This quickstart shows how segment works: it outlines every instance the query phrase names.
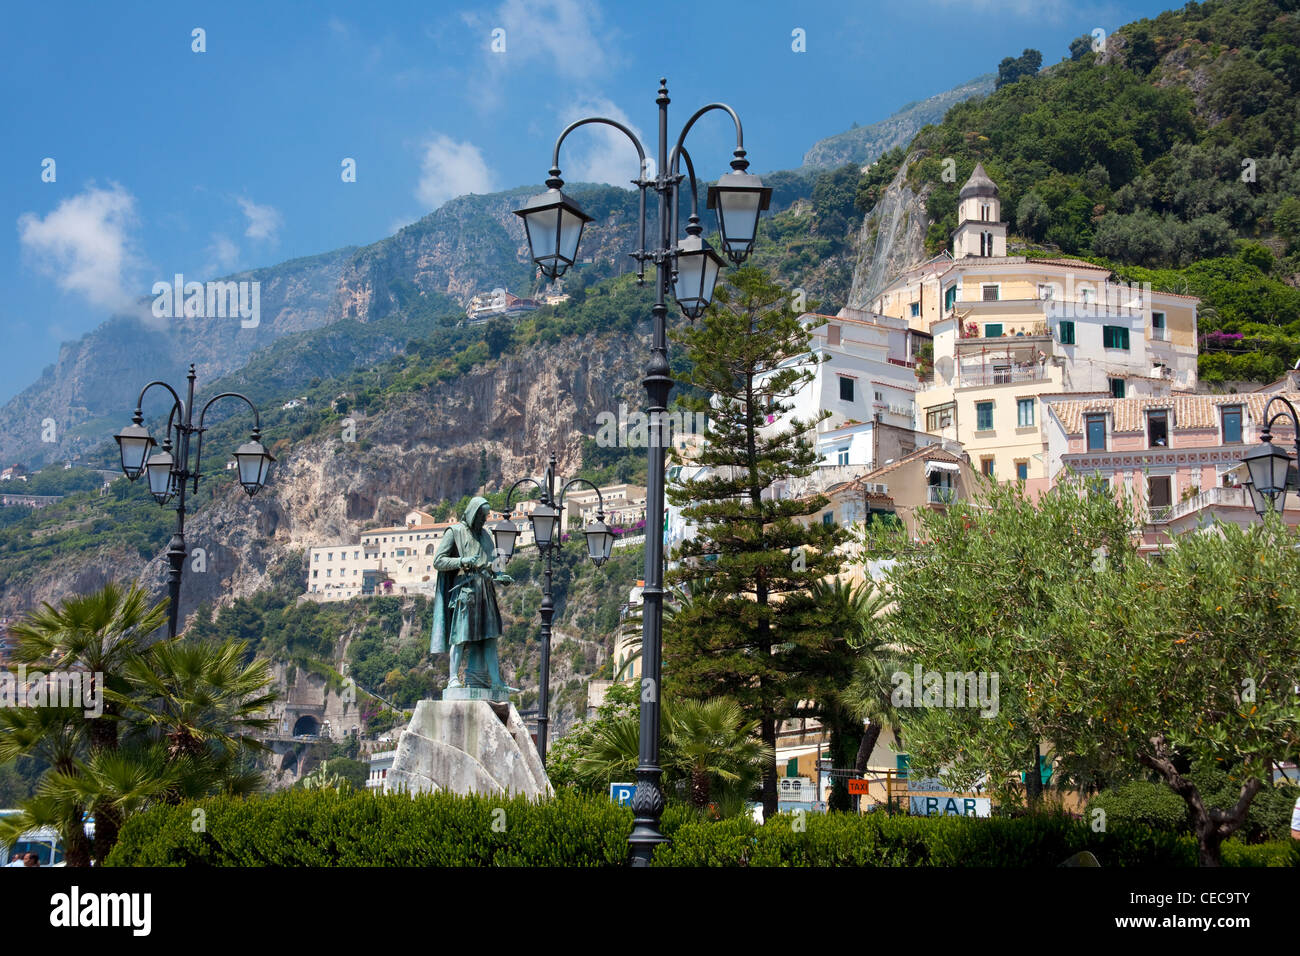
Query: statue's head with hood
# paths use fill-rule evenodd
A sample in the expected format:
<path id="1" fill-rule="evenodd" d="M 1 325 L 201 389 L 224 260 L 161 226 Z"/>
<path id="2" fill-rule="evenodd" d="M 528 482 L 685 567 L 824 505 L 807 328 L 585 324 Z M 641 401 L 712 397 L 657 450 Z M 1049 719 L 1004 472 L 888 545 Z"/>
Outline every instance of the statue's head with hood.
<path id="1" fill-rule="evenodd" d="M 472 498 L 466 507 L 463 518 L 464 522 L 476 535 L 484 526 L 491 507 L 485 498 L 477 496 Z"/>

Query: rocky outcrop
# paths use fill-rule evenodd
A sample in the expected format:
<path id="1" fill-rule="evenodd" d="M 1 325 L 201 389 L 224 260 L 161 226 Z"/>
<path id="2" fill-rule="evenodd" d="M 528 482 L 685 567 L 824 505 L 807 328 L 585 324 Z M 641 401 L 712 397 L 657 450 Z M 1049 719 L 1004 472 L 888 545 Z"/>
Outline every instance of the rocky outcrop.
<path id="1" fill-rule="evenodd" d="M 870 310 L 874 296 L 898 274 L 924 260 L 926 235 L 930 222 L 925 206 L 929 188 L 925 186 L 915 193 L 906 181 L 907 173 L 916 155 L 908 157 L 873 209 L 865 216 L 857 241 L 857 258 L 848 304 L 853 309 Z"/>
<path id="2" fill-rule="evenodd" d="M 996 74 L 984 74 L 964 84 L 921 101 L 908 104 L 884 120 L 862 127 L 855 128 L 817 142 L 806 153 L 803 162 L 805 168 L 833 168 L 849 163 L 866 165 L 891 149 L 909 144 L 923 126 L 939 122 L 952 105 L 973 97 L 987 95 L 994 90 Z"/>
<path id="3" fill-rule="evenodd" d="M 0 460 L 36 467 L 60 458 L 74 458 L 101 443 L 106 432 L 128 422 L 140 387 L 153 378 L 182 383 L 189 362 L 196 365 L 201 386 L 237 370 L 285 336 L 321 328 L 344 319 L 370 322 L 425 307 L 420 294 L 452 295 L 463 306 L 474 293 L 502 285 L 527 293 L 535 284 L 521 221 L 512 212 L 541 185 L 487 195 L 459 197 L 386 239 L 360 249 L 352 247 L 230 276 L 228 280 L 260 282 L 260 317 L 256 327 L 244 328 L 238 318 L 155 319 L 151 313 L 152 298 L 140 300 L 133 314 L 115 316 L 87 335 L 62 347 L 58 360 L 33 384 L 0 408 Z M 579 184 L 566 190 L 596 219 L 585 229 L 578 271 L 590 282 L 633 269 L 628 253 L 635 248 L 636 193 L 608 186 Z M 45 421 L 54 421 L 54 442 L 49 441 Z"/>

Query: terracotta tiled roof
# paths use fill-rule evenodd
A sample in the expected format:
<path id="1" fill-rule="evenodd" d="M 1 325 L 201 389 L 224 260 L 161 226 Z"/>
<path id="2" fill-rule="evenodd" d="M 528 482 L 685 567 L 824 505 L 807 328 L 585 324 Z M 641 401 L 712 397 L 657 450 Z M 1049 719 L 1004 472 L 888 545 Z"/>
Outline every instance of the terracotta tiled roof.
<path id="1" fill-rule="evenodd" d="M 1218 428 L 1218 407 L 1228 405 L 1244 406 L 1250 421 L 1259 423 L 1270 395 L 1258 393 L 1224 395 L 1175 395 L 1164 397 L 1105 398 L 1076 401 L 1049 402 L 1050 407 L 1070 435 L 1083 434 L 1086 413 L 1109 412 L 1113 415 L 1113 430 L 1118 433 L 1142 431 L 1145 427 L 1145 411 L 1167 409 L 1172 411 L 1171 428 L 1175 430 Z M 1300 392 L 1282 393 L 1294 403 L 1300 402 Z"/>
<path id="2" fill-rule="evenodd" d="M 918 448 L 898 459 L 854 480 L 851 484 L 858 485 L 868 482 L 877 483 L 882 476 L 897 469 L 906 463 L 918 460 L 939 460 L 957 464 L 961 463 L 962 459 L 944 449 L 938 443 Z"/>

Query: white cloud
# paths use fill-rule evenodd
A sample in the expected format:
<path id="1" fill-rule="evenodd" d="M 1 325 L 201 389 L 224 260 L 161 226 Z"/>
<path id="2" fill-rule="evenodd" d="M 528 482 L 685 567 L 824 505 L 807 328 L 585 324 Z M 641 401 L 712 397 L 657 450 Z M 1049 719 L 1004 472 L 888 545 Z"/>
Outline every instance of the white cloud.
<path id="1" fill-rule="evenodd" d="M 638 159 L 634 146 L 623 132 L 604 124 L 591 124 L 570 135 L 565 141 L 561 159 L 564 179 L 568 182 L 580 181 L 606 183 L 624 188 L 631 188 L 630 181 L 639 176 Z M 611 101 L 602 96 L 577 102 L 565 112 L 562 121 L 564 125 L 586 116 L 601 115 L 617 121 L 628 127 L 642 143 L 646 142 L 641 130 L 630 122 L 626 114 Z"/>
<path id="2" fill-rule="evenodd" d="M 64 200 L 42 219 L 33 213 L 25 213 L 18 218 L 19 239 L 23 251 L 40 271 L 53 277 L 62 290 L 79 294 L 96 306 L 112 309 L 127 307 L 133 298 L 127 291 L 129 280 L 127 273 L 139 267 L 128 232 L 136 223 L 134 196 L 114 182 L 109 190 L 90 186 L 80 193 Z"/>
<path id="3" fill-rule="evenodd" d="M 223 274 L 231 272 L 239 262 L 240 250 L 237 244 L 224 235 L 215 233 L 206 251 L 210 261 L 205 267 L 205 272 L 211 274 Z"/>
<path id="4" fill-rule="evenodd" d="M 274 207 L 267 205 L 260 205 L 244 198 L 239 198 L 238 202 L 248 222 L 245 232 L 245 236 L 254 240 L 276 242 L 278 230 L 283 225 L 283 217 Z"/>
<path id="5" fill-rule="evenodd" d="M 488 193 L 494 190 L 494 175 L 487 165 L 479 148 L 468 142 L 459 142 L 441 134 L 425 144 L 420 179 L 414 195 L 427 207 L 436 208 L 451 198 L 469 193 Z"/>

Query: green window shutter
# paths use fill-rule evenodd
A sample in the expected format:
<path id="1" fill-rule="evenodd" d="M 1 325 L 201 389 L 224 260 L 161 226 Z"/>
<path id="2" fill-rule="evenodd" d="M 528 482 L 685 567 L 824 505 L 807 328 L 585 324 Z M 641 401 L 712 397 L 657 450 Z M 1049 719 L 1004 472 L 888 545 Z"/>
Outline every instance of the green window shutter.
<path id="1" fill-rule="evenodd" d="M 1121 348 L 1127 351 L 1130 347 L 1130 331 L 1126 326 L 1119 329 L 1120 332 Z"/>
<path id="2" fill-rule="evenodd" d="M 1059 336 L 1061 344 L 1066 345 L 1075 345 L 1075 323 L 1071 320 L 1064 320 L 1059 323 Z"/>
<path id="3" fill-rule="evenodd" d="M 1003 332 L 1003 323 L 986 323 L 985 328 L 985 337 L 1000 337 Z"/>

